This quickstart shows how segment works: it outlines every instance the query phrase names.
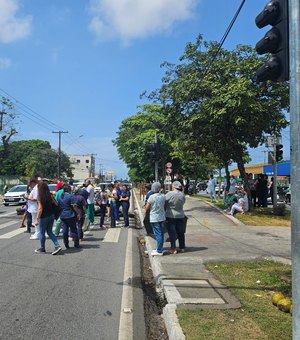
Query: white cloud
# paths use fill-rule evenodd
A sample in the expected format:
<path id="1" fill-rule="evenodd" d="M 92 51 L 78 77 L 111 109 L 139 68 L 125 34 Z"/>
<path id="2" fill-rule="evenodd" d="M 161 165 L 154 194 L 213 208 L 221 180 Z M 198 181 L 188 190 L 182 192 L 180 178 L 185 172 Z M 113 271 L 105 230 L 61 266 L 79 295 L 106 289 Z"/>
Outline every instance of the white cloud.
<path id="1" fill-rule="evenodd" d="M 30 16 L 22 17 L 17 17 L 17 13 L 19 8 L 18 0 L 0 0 L 0 42 L 5 43 L 9 43 L 23 38 L 29 35 L 31 28 L 31 22 L 32 18 Z"/>
<path id="2" fill-rule="evenodd" d="M 6 69 L 10 67 L 12 63 L 10 59 L 8 58 L 1 58 L 0 56 L 0 70 Z"/>
<path id="3" fill-rule="evenodd" d="M 123 43 L 127 43 L 131 40 L 150 36 L 164 32 L 171 31 L 175 23 L 180 21 L 184 21 L 192 17 L 195 8 L 199 0 L 90 0 L 90 6 L 89 10 L 92 17 L 90 22 L 89 29 L 96 34 L 97 38 L 101 40 L 108 40 L 116 37 L 120 38 Z"/>

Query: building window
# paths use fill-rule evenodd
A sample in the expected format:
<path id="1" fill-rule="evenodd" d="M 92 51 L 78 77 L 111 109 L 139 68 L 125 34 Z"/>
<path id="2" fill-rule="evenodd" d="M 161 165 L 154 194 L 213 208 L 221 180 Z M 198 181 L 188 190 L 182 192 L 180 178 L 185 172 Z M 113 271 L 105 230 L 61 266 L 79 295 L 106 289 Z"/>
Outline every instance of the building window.
<path id="1" fill-rule="evenodd" d="M 90 166 L 86 166 L 87 170 L 89 167 Z"/>
<path id="2" fill-rule="evenodd" d="M 81 163 L 80 162 L 80 160 L 77 160 L 77 164 Z"/>
<path id="3" fill-rule="evenodd" d="M 89 160 L 88 159 L 84 162 L 89 163 Z"/>

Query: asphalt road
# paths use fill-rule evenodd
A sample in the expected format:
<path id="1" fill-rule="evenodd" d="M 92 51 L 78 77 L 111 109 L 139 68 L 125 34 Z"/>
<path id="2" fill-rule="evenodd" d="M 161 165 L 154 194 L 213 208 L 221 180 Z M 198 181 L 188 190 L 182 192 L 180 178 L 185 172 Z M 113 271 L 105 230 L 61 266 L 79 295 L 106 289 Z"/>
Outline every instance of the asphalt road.
<path id="1" fill-rule="evenodd" d="M 50 254 L 54 247 L 50 239 L 46 240 L 46 254 L 35 254 L 34 249 L 39 248 L 39 240 L 29 240 L 29 235 L 24 233 L 24 228 L 19 228 L 20 216 L 16 216 L 16 206 L 4 207 L 0 206 L 0 215 L 0 340 L 13 339 L 65 339 L 99 339 L 144 339 L 144 323 L 142 291 L 140 287 L 140 269 L 138 249 L 134 229 L 119 228 L 106 230 L 101 230 L 95 226 L 89 233 L 81 244 L 82 248 L 78 250 L 72 248 L 54 256 Z M 64 249 L 62 238 L 59 237 L 60 244 Z M 95 219 L 99 223 L 99 216 Z"/>

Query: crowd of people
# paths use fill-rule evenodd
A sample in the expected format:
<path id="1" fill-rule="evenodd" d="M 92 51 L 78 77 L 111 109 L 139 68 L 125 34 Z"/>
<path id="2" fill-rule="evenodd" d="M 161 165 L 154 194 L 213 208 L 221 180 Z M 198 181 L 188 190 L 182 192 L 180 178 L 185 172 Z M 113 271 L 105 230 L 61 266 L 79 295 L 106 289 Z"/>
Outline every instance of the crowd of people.
<path id="1" fill-rule="evenodd" d="M 75 248 L 80 248 L 80 243 L 84 238 L 84 226 L 95 225 L 95 216 L 94 211 L 95 203 L 100 207 L 100 213 L 99 228 L 113 228 L 119 225 L 129 228 L 129 223 L 130 191 L 126 185 L 120 186 L 119 182 L 110 183 L 106 186 L 102 185 L 100 191 L 95 195 L 94 187 L 89 179 L 85 180 L 83 188 L 73 188 L 70 184 L 61 182 L 58 178 L 54 178 L 53 181 L 56 185 L 55 191 L 50 192 L 48 184 L 42 180 L 39 176 L 35 176 L 29 180 L 27 188 L 25 213 L 22 218 L 21 227 L 25 227 L 25 219 L 27 228 L 25 232 L 30 234 L 30 240 L 40 240 L 40 247 L 34 251 L 39 254 L 46 252 L 45 244 L 46 238 L 46 232 L 53 243 L 54 249 L 51 255 L 55 255 L 62 251 L 57 238 L 62 230 L 63 242 L 66 249 L 70 249 L 69 240 L 73 240 Z M 120 223 L 120 206 L 122 209 L 124 224 Z M 56 219 L 55 230 L 53 234 L 53 226 Z M 34 227 L 34 233 L 30 232 Z"/>

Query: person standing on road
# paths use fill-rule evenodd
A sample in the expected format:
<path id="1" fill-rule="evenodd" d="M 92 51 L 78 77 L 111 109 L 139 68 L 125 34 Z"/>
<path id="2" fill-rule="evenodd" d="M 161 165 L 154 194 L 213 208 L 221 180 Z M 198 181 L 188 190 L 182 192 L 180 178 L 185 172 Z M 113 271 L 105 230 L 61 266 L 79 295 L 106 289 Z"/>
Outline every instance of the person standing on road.
<path id="1" fill-rule="evenodd" d="M 54 180 L 52 180 L 54 184 L 56 184 L 55 192 L 57 192 L 62 188 L 63 184 L 63 182 L 62 182 L 56 177 L 54 178 L 52 179 Z"/>
<path id="2" fill-rule="evenodd" d="M 211 203 L 212 202 L 214 201 L 217 202 L 216 193 L 215 194 L 216 181 L 211 173 L 209 180 L 207 184 L 207 191 L 210 196 Z"/>
<path id="3" fill-rule="evenodd" d="M 126 185 L 123 185 L 119 200 L 122 207 L 123 216 L 125 225 L 125 227 L 129 227 L 129 216 L 130 198 L 131 194 Z"/>
<path id="4" fill-rule="evenodd" d="M 89 179 L 85 180 L 86 190 L 89 194 L 89 195 L 87 199 L 87 217 L 88 221 L 90 224 L 94 224 L 94 201 L 95 203 L 94 196 L 94 188 Z"/>
<path id="5" fill-rule="evenodd" d="M 38 209 L 38 184 L 41 180 L 41 178 L 40 177 L 36 177 L 31 179 L 29 184 L 32 188 L 31 192 L 30 193 L 27 197 L 28 207 L 28 211 L 31 215 L 33 224 L 31 225 L 36 228 L 34 234 L 30 236 L 31 241 L 32 240 L 39 239 L 40 235 L 40 230 L 39 225 L 34 225 L 34 224 L 36 220 Z"/>
<path id="6" fill-rule="evenodd" d="M 153 182 L 151 189 L 154 193 L 149 197 L 145 209 L 145 214 L 150 208 L 150 223 L 156 238 L 157 245 L 156 250 L 152 250 L 151 254 L 152 256 L 163 255 L 164 232 L 163 227 L 164 223 L 166 219 L 165 214 L 165 195 L 160 192 L 161 188 L 161 184 L 158 182 Z"/>
<path id="7" fill-rule="evenodd" d="M 54 205 L 58 205 L 57 201 L 53 197 L 50 192 L 48 185 L 44 182 L 40 182 L 38 185 L 38 210 L 35 221 L 35 226 L 39 225 L 40 231 L 40 248 L 35 250 L 35 253 L 39 254 L 41 253 L 45 253 L 45 243 L 46 239 L 45 235 L 46 231 L 48 235 L 52 241 L 55 247 L 54 251 L 52 252 L 52 256 L 57 254 L 63 249 L 59 245 L 58 241 L 52 230 L 54 221 Z"/>
<path id="8" fill-rule="evenodd" d="M 86 207 L 87 203 L 85 198 L 80 194 L 82 189 L 78 188 L 75 191 L 74 196 L 74 200 L 76 203 L 78 210 L 79 208 L 80 214 L 80 219 L 77 220 L 77 228 L 78 236 L 80 240 L 83 240 L 84 233 L 83 232 L 83 226 L 85 218 L 86 212 Z"/>
<path id="9" fill-rule="evenodd" d="M 96 200 L 98 204 L 100 207 L 100 223 L 99 227 L 101 228 L 105 228 L 104 226 L 104 222 L 106 211 L 107 206 L 108 202 L 108 196 L 107 192 L 105 188 L 105 184 L 101 184 L 101 189 L 97 196 Z"/>
<path id="10" fill-rule="evenodd" d="M 167 193 L 165 197 L 165 201 L 167 225 L 168 232 L 171 245 L 171 251 L 173 255 L 177 254 L 176 243 L 176 235 L 177 233 L 179 244 L 180 252 L 184 252 L 185 248 L 185 216 L 183 208 L 185 201 L 185 196 L 182 192 L 182 184 L 178 181 L 174 181 L 172 184 L 172 190 Z"/>
<path id="11" fill-rule="evenodd" d="M 109 228 L 115 228 L 116 226 L 115 214 L 116 204 L 117 193 L 115 189 L 113 184 L 109 184 L 108 187 L 109 191 L 109 195 L 108 196 L 110 200 L 110 226 L 107 227 Z"/>
<path id="12" fill-rule="evenodd" d="M 79 240 L 76 222 L 81 219 L 81 214 L 78 208 L 74 197 L 71 193 L 71 188 L 69 184 L 64 184 L 63 187 L 64 191 L 58 201 L 61 212 L 60 215 L 63 227 L 63 236 L 64 244 L 67 250 L 69 247 L 69 229 L 72 236 L 74 240 L 74 247 L 79 249 Z"/>

